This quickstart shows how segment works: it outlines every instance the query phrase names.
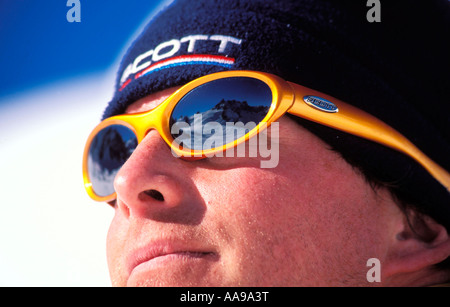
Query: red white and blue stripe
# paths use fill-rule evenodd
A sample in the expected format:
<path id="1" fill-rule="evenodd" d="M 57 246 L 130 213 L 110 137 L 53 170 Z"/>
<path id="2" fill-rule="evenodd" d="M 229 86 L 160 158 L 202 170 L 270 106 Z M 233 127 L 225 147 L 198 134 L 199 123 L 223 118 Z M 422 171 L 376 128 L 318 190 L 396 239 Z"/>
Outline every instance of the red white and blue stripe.
<path id="1" fill-rule="evenodd" d="M 231 68 L 234 63 L 236 59 L 223 56 L 209 55 L 198 55 L 187 55 L 179 56 L 160 61 L 151 65 L 139 73 L 135 74 L 134 79 L 137 79 L 141 77 L 163 69 L 180 66 L 187 65 L 212 65 L 221 66 L 227 68 Z M 124 82 L 119 91 L 122 91 L 132 80 L 131 78 Z"/>

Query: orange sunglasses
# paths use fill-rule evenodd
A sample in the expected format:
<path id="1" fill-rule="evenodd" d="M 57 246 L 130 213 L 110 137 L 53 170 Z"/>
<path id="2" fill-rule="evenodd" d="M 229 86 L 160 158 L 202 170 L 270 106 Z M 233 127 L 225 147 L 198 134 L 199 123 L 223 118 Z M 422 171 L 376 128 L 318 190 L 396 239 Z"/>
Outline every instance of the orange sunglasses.
<path id="1" fill-rule="evenodd" d="M 373 141 L 401 152 L 417 161 L 438 181 L 450 191 L 450 174 L 424 154 L 404 136 L 386 124 L 369 114 L 337 99 L 314 90 L 286 81 L 272 74 L 250 71 L 225 71 L 204 76 L 194 80 L 181 87 L 154 109 L 140 113 L 119 115 L 108 118 L 101 122 L 90 134 L 85 147 L 83 159 L 83 175 L 86 191 L 94 201 L 113 201 L 116 197 L 113 184 L 115 175 L 150 130 L 155 129 L 176 155 L 194 159 L 207 157 L 234 147 L 246 141 L 277 120 L 287 112 L 299 117 Z M 180 141 L 180 132 L 186 132 L 182 128 L 193 124 L 195 117 L 201 115 L 203 126 L 209 122 L 215 122 L 225 127 L 225 122 L 256 123 L 253 129 L 224 142 L 215 142 L 216 146 L 205 148 L 201 144 L 193 144 L 188 137 Z"/>

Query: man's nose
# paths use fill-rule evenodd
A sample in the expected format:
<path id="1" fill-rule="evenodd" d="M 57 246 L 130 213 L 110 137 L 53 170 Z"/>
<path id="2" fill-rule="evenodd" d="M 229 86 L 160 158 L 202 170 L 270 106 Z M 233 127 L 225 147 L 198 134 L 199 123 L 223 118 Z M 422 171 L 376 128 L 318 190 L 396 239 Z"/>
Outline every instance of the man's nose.
<path id="1" fill-rule="evenodd" d="M 165 211 L 172 209 L 182 204 L 183 200 L 187 196 L 186 189 L 186 184 L 183 180 L 182 168 L 187 162 L 173 156 L 169 146 L 163 140 L 156 130 L 151 130 L 141 142 L 127 161 L 122 167 L 115 178 L 114 185 L 117 196 L 117 202 L 118 210 L 122 210 L 128 218 L 132 216 L 136 218 L 143 217 L 151 218 L 152 214 Z"/>

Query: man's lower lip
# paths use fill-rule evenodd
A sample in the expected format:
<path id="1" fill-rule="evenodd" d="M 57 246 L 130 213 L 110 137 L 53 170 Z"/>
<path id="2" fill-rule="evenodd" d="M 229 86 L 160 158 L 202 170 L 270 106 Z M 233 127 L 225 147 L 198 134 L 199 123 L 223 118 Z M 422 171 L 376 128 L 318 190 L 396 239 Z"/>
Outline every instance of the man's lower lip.
<path id="1" fill-rule="evenodd" d="M 132 271 L 132 272 L 136 271 L 157 269 L 159 267 L 170 266 L 168 265 L 176 264 L 191 263 L 196 261 L 209 260 L 209 261 L 217 259 L 217 257 L 214 253 L 202 252 L 175 252 L 158 256 L 143 262 L 136 266 Z"/>

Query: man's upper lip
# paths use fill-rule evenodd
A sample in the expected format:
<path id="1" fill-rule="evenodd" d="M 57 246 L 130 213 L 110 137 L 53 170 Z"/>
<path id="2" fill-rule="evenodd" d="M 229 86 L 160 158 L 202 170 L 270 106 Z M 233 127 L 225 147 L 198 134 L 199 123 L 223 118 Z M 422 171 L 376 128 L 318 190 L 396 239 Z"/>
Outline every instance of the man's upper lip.
<path id="1" fill-rule="evenodd" d="M 145 262 L 158 257 L 170 254 L 181 253 L 198 253 L 213 254 L 213 251 L 195 244 L 191 244 L 185 243 L 169 240 L 162 240 L 153 242 L 135 250 L 127 257 L 127 265 L 129 273 L 138 265 Z"/>

